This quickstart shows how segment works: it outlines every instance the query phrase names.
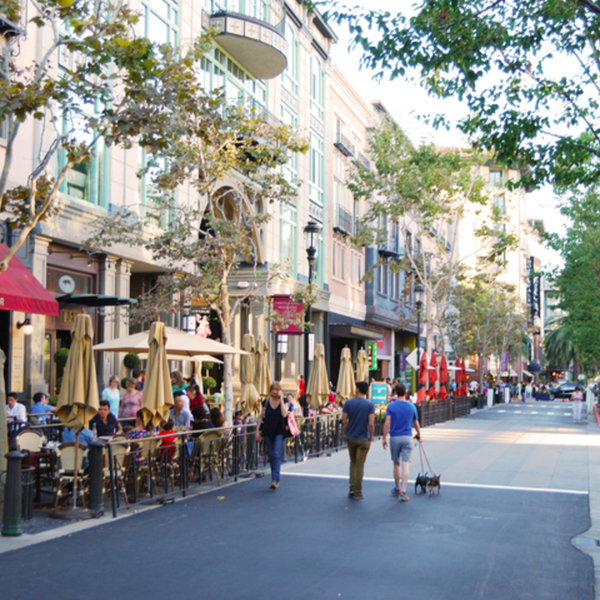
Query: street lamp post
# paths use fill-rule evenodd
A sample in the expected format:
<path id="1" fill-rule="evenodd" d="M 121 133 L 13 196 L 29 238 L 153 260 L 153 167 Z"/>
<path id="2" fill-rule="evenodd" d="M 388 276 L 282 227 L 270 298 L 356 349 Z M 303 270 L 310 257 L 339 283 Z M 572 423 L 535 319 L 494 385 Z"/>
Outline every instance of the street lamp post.
<path id="1" fill-rule="evenodd" d="M 417 331 L 416 338 L 417 360 L 417 372 L 416 379 L 415 392 L 418 391 L 419 381 L 419 372 L 421 356 L 420 345 L 420 329 L 421 311 L 423 307 L 423 303 L 422 298 L 423 289 L 419 285 L 415 285 L 414 289 L 415 301 L 415 305 L 417 313 Z"/>
<path id="2" fill-rule="evenodd" d="M 320 226 L 317 222 L 310 220 L 304 229 L 307 240 L 308 246 L 306 250 L 307 254 L 307 259 L 309 267 L 308 279 L 309 293 L 311 290 L 314 266 L 317 256 L 316 240 L 321 230 Z M 309 348 L 310 326 L 312 315 L 312 306 L 310 301 L 306 310 L 304 336 L 305 340 L 304 347 L 304 374 L 307 386 L 310 373 Z"/>

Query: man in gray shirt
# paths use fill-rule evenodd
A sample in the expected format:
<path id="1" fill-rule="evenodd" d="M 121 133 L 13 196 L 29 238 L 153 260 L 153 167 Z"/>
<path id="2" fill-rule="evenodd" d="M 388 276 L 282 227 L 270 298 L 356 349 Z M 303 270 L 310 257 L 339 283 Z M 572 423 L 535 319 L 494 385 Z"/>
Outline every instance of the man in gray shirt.
<path id="1" fill-rule="evenodd" d="M 173 421 L 175 427 L 181 428 L 182 426 L 188 431 L 190 428 L 192 417 L 190 413 L 183 408 L 184 404 L 183 396 L 183 392 L 175 392 L 174 397 L 174 406 L 169 413 L 170 417 Z"/>
<path id="2" fill-rule="evenodd" d="M 363 499 L 362 485 L 364 470 L 364 465 L 374 434 L 374 405 L 366 398 L 369 387 L 368 382 L 357 382 L 356 387 L 356 397 L 346 400 L 343 409 L 342 422 L 350 458 L 350 469 L 349 496 L 357 500 Z"/>

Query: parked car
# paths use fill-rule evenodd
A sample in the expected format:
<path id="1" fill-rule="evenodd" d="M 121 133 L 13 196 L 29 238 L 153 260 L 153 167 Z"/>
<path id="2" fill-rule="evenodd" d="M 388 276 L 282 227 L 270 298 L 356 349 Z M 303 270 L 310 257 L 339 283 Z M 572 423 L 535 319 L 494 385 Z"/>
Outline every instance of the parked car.
<path id="1" fill-rule="evenodd" d="M 559 385 L 552 389 L 551 393 L 554 399 L 570 399 L 578 384 L 571 382 L 567 382 Z"/>

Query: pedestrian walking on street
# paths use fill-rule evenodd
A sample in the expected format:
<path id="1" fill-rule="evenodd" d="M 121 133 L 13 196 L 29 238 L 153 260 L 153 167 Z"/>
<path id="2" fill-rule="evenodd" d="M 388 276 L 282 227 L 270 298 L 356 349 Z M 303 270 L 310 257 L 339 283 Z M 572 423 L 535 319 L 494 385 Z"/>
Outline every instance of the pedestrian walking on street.
<path id="1" fill-rule="evenodd" d="M 582 409 L 584 397 L 581 387 L 577 386 L 571 397 L 572 404 L 573 408 L 573 417 L 574 423 L 581 423 L 582 415 Z"/>
<path id="2" fill-rule="evenodd" d="M 347 444 L 350 460 L 349 497 L 359 500 L 364 498 L 362 486 L 364 471 L 364 465 L 374 434 L 374 405 L 366 398 L 370 384 L 363 381 L 356 384 L 356 396 L 347 400 L 344 404 L 343 409 L 342 421 L 344 433 L 347 439 Z"/>
<path id="3" fill-rule="evenodd" d="M 389 404 L 386 410 L 386 417 L 383 432 L 383 448 L 387 449 L 387 435 L 390 434 L 390 447 L 395 485 L 391 493 L 403 501 L 409 501 L 406 491 L 409 477 L 411 453 L 415 444 L 412 433 L 413 424 L 416 431 L 416 439 L 420 441 L 420 427 L 416 407 L 406 399 L 406 389 L 403 384 L 399 384 L 397 401 Z"/>
<path id="4" fill-rule="evenodd" d="M 268 453 L 271 469 L 271 482 L 270 489 L 276 490 L 279 486 L 283 449 L 285 428 L 288 412 L 288 406 L 284 401 L 283 392 L 281 386 L 278 382 L 272 382 L 270 389 L 270 396 L 265 400 L 263 410 L 258 420 L 256 432 L 256 440 L 259 441 L 264 438 Z"/>

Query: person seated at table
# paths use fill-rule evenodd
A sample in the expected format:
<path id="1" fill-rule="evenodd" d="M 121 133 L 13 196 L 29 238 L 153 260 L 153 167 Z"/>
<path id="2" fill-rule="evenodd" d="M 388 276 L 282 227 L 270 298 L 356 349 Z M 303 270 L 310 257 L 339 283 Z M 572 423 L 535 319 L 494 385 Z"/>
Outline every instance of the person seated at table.
<path id="1" fill-rule="evenodd" d="M 213 407 L 210 411 L 210 420 L 215 428 L 223 430 L 221 432 L 224 437 L 229 436 L 230 428 L 229 430 L 230 425 L 225 419 L 219 407 Z"/>
<path id="2" fill-rule="evenodd" d="M 173 393 L 186 390 L 188 386 L 183 377 L 182 373 L 179 371 L 174 371 L 171 373 L 171 377 L 172 389 Z"/>
<path id="3" fill-rule="evenodd" d="M 128 378 L 125 383 L 126 391 L 121 400 L 118 417 L 120 418 L 135 419 L 137 411 L 141 409 L 142 392 L 136 388 L 136 381 L 132 378 Z"/>
<path id="4" fill-rule="evenodd" d="M 151 420 L 146 426 L 144 423 L 144 412 L 140 409 L 136 414 L 136 419 L 135 426 L 130 429 L 127 433 L 127 438 L 131 440 L 135 440 L 152 435 L 154 427 Z"/>
<path id="5" fill-rule="evenodd" d="M 204 410 L 206 406 L 204 399 L 202 395 L 198 386 L 192 383 L 188 387 L 186 390 L 187 395 L 189 399 L 189 409 L 191 413 L 195 407 L 199 407 Z"/>
<path id="6" fill-rule="evenodd" d="M 212 423 L 209 419 L 209 413 L 200 407 L 197 407 L 192 410 L 193 421 L 192 426 L 192 430 L 197 432 L 201 432 L 210 429 L 214 429 L 214 425 Z M 201 433 L 192 434 L 192 437 L 198 437 Z"/>
<path id="7" fill-rule="evenodd" d="M 79 436 L 79 443 L 83 445 L 87 448 L 90 443 L 94 441 L 94 437 L 93 432 L 85 428 L 80 431 Z M 70 442 L 76 442 L 76 433 L 73 429 L 65 427 L 63 430 L 61 437 L 61 443 Z"/>
<path id="8" fill-rule="evenodd" d="M 49 405 L 49 400 L 48 395 L 43 392 L 36 392 L 33 397 L 33 404 L 29 413 L 35 416 L 33 420 L 34 424 L 47 425 L 47 418 L 48 413 L 56 411 L 56 407 Z"/>
<path id="9" fill-rule="evenodd" d="M 14 422 L 19 423 L 26 423 L 27 419 L 26 410 L 25 406 L 22 403 L 18 402 L 18 398 L 16 393 L 8 393 L 7 396 L 6 419 L 8 423 Z"/>
<path id="10" fill-rule="evenodd" d="M 121 426 L 114 414 L 110 413 L 110 403 L 106 400 L 100 400 L 97 415 L 92 418 L 89 423 L 89 428 L 93 431 L 95 426 L 98 437 L 103 437 L 113 435 L 121 430 Z"/>
<path id="11" fill-rule="evenodd" d="M 163 451 L 167 453 L 166 458 L 169 460 L 171 460 L 175 451 L 175 444 L 177 437 L 174 431 L 174 423 L 170 417 L 161 427 L 158 437 L 162 438 L 160 446 L 162 448 L 169 448 Z"/>
<path id="12" fill-rule="evenodd" d="M 174 405 L 172 409 L 170 409 L 169 416 L 175 426 L 179 428 L 183 427 L 186 431 L 190 429 L 192 417 L 191 413 L 184 408 L 183 392 L 175 392 L 174 397 Z"/>

